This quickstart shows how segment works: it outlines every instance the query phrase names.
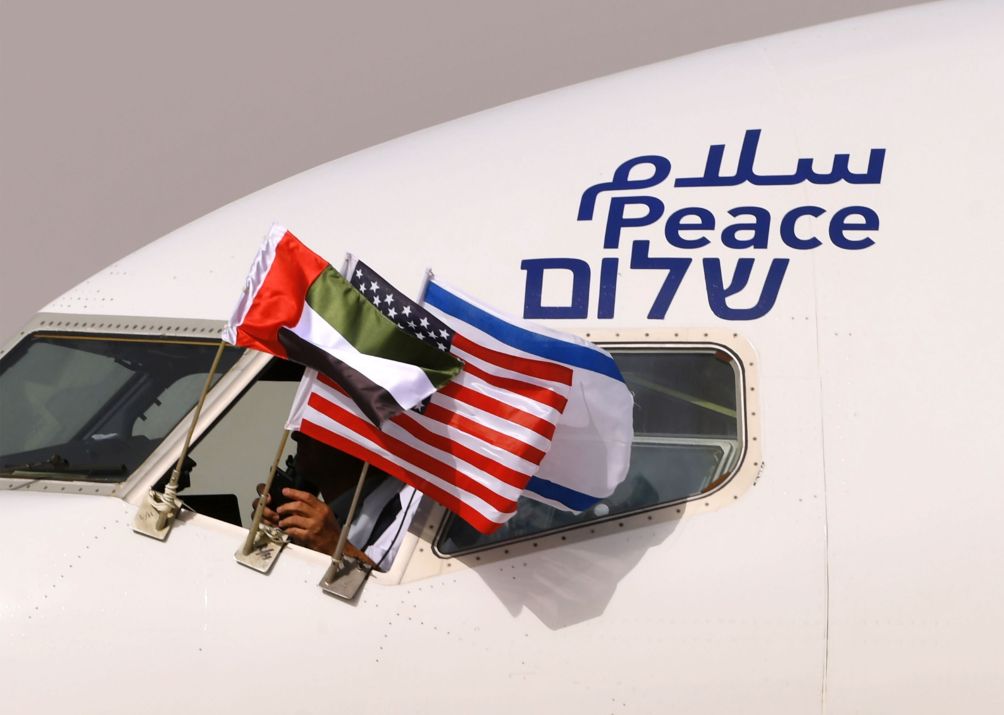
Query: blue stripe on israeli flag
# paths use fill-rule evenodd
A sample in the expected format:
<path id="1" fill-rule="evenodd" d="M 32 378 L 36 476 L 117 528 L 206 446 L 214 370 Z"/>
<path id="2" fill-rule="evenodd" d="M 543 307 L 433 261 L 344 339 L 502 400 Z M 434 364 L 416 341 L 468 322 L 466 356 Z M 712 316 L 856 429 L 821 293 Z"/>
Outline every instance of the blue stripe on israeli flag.
<path id="1" fill-rule="evenodd" d="M 546 359 L 598 373 L 619 381 L 625 382 L 614 360 L 608 354 L 589 347 L 539 333 L 514 325 L 468 302 L 434 282 L 429 281 L 425 298 L 426 303 L 476 328 L 502 342 L 530 354 Z"/>
<path id="2" fill-rule="evenodd" d="M 526 487 L 526 492 L 533 492 L 529 496 L 538 496 L 550 501 L 559 503 L 571 510 L 577 512 L 583 512 L 597 503 L 602 499 L 575 490 L 565 486 L 534 476 L 530 480 Z"/>

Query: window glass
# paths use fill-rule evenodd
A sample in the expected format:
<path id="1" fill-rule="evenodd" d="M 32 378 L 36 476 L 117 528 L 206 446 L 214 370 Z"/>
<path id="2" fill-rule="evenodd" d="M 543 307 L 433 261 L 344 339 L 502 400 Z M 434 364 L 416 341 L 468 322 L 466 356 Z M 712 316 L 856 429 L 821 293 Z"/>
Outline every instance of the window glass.
<path id="1" fill-rule="evenodd" d="M 139 435 L 154 439 L 162 439 L 173 429 L 181 415 L 185 414 L 196 403 L 205 384 L 206 373 L 193 373 L 180 378 L 166 388 L 144 412 L 136 417 L 132 431 L 133 435 Z"/>
<path id="2" fill-rule="evenodd" d="M 255 380 L 228 409 L 225 415 L 205 433 L 189 454 L 196 466 L 191 470 L 191 486 L 180 491 L 182 498 L 201 513 L 246 527 L 250 525 L 253 500 L 257 497 L 256 484 L 265 481 L 282 434 L 298 383 L 289 381 Z M 234 506 L 228 515 L 208 508 L 203 497 L 208 495 L 227 495 Z M 285 467 L 287 456 L 296 453 L 296 442 L 288 440 L 279 467 Z"/>
<path id="3" fill-rule="evenodd" d="M 33 334 L 0 360 L 0 473 L 32 473 L 41 478 L 90 479 L 104 481 L 122 481 L 134 470 L 196 403 L 219 343 L 180 340 L 56 334 Z M 232 347 L 224 351 L 216 379 L 234 364 L 242 351 Z"/>
<path id="4" fill-rule="evenodd" d="M 580 515 L 561 511 L 531 499 L 520 499 L 517 514 L 493 534 L 485 536 L 454 516 L 446 521 L 437 542 L 437 552 L 446 555 L 462 553 L 577 525 L 690 499 L 720 484 L 739 460 L 741 427 L 737 399 L 740 387 L 738 367 L 732 356 L 719 349 L 631 349 L 611 350 L 634 397 L 634 439 L 628 476 L 612 495 Z"/>

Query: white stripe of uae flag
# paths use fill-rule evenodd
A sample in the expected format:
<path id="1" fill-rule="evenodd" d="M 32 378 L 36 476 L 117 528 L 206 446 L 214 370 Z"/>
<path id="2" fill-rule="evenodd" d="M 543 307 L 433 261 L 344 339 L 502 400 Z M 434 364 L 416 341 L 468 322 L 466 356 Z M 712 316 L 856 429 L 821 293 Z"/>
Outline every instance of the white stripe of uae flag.
<path id="1" fill-rule="evenodd" d="M 496 345 L 490 349 L 468 339 L 430 311 L 407 298 L 360 261 L 353 261 L 347 274 L 358 289 L 399 326 L 443 350 L 465 356 L 465 368 L 418 410 L 407 411 L 375 427 L 335 382 L 311 369 L 304 373 L 287 426 L 366 461 L 409 484 L 450 509 L 482 533 L 492 533 L 516 513 L 517 502 L 547 452 L 571 387 L 572 372 L 568 367 Z"/>
<path id="2" fill-rule="evenodd" d="M 418 404 L 459 372 L 460 363 L 438 348 L 400 329 L 320 256 L 314 253 L 283 227 L 273 226 L 253 263 L 233 315 L 223 331 L 223 339 L 235 345 L 260 350 L 323 372 L 344 387 L 371 421 L 377 424 Z"/>

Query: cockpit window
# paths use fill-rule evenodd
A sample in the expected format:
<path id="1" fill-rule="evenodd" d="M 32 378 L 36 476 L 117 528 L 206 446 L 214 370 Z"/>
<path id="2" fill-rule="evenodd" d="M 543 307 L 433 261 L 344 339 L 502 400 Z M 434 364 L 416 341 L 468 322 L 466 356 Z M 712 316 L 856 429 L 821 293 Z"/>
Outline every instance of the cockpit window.
<path id="1" fill-rule="evenodd" d="M 196 404 L 219 343 L 189 340 L 35 333 L 31 335 L 0 361 L 0 475 L 113 482 L 123 481 Z M 243 351 L 231 347 L 224 351 L 216 379 L 232 366 Z"/>
<path id="2" fill-rule="evenodd" d="M 491 536 L 482 535 L 461 520 L 451 517 L 445 521 L 435 548 L 442 555 L 456 555 L 493 546 L 691 499 L 723 484 L 738 465 L 742 452 L 741 371 L 736 357 L 718 348 L 710 348 L 610 349 L 635 399 L 634 420 L 635 433 L 628 476 L 612 495 L 581 514 L 569 513 L 526 498 L 520 500 L 516 515 Z"/>

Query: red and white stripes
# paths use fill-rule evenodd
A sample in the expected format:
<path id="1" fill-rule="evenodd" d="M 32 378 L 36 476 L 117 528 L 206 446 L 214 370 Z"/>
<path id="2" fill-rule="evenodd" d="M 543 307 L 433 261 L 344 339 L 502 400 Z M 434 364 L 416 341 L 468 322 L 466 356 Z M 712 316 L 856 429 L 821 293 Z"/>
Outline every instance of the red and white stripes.
<path id="1" fill-rule="evenodd" d="M 365 418 L 335 383 L 310 371 L 304 376 L 288 426 L 367 461 L 410 484 L 451 509 L 483 533 L 491 533 L 515 513 L 517 500 L 547 451 L 571 387 L 572 371 L 568 367 L 536 358 L 499 344 L 489 348 L 456 334 L 451 352 L 465 362 L 465 370 L 432 397 L 423 413 L 408 411 L 385 423 L 381 431 Z"/>

